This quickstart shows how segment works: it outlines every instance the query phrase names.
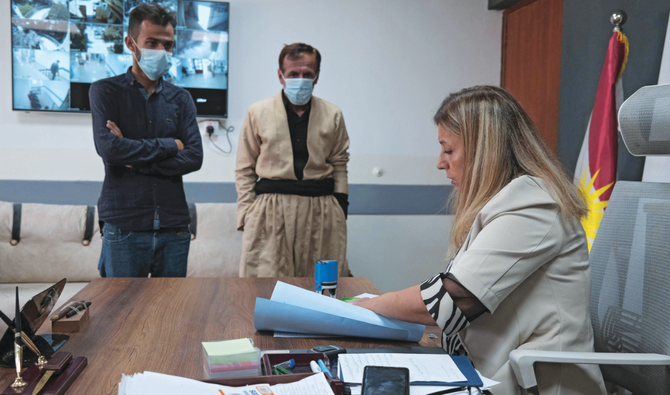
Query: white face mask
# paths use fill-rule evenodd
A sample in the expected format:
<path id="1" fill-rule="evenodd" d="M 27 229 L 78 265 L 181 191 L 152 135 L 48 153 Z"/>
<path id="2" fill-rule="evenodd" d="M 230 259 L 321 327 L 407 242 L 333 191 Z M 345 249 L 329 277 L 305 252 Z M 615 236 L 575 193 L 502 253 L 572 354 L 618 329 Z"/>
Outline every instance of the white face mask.
<path id="1" fill-rule="evenodd" d="M 155 81 L 157 80 L 168 72 L 172 64 L 171 59 L 173 53 L 163 50 L 146 49 L 139 47 L 133 38 L 131 37 L 136 47 L 140 49 L 141 53 L 141 57 L 138 61 L 133 50 L 133 55 L 138 63 L 138 64 L 141 69 L 150 80 Z"/>
<path id="2" fill-rule="evenodd" d="M 303 105 L 309 102 L 311 98 L 315 79 L 303 78 L 285 78 L 282 73 L 285 83 L 284 92 L 291 103 L 295 105 Z"/>

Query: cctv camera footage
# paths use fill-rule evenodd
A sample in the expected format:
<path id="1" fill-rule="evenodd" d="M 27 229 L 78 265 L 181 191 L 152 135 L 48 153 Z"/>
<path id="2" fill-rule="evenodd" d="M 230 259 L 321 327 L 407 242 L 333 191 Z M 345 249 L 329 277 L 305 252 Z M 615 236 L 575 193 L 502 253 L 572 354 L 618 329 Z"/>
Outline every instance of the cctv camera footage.
<path id="1" fill-rule="evenodd" d="M 123 74 L 133 65 L 133 55 L 125 46 L 124 39 L 128 32 L 128 17 L 133 8 L 143 3 L 157 3 L 176 14 L 175 47 L 173 51 L 172 66 L 162 79 L 190 91 L 200 116 L 216 116 L 225 117 L 227 112 L 229 4 L 224 2 L 179 0 L 11 0 L 13 68 L 13 110 L 36 111 L 89 112 L 88 91 L 91 83 L 101 79 Z"/>

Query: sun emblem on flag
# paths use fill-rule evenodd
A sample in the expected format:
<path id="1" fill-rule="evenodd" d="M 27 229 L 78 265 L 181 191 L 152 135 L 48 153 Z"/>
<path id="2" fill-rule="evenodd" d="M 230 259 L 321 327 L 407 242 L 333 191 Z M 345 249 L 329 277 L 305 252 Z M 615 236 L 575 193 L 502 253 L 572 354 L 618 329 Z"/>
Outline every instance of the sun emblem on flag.
<path id="1" fill-rule="evenodd" d="M 587 184 L 587 171 L 583 172 L 580 177 L 579 188 L 583 195 L 587 204 L 588 212 L 587 216 L 581 218 L 581 223 L 585 231 L 587 239 L 589 252 L 590 251 L 598 230 L 599 226 L 604 214 L 604 210 L 607 206 L 609 201 L 600 201 L 600 196 L 614 184 L 613 182 L 595 191 L 593 186 L 599 172 L 599 169 L 590 180 Z"/>

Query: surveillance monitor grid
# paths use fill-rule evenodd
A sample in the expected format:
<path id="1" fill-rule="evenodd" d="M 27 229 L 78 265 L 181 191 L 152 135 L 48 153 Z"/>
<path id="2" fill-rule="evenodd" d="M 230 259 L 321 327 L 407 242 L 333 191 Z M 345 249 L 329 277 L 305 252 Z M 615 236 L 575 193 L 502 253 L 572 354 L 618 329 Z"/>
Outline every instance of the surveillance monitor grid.
<path id="1" fill-rule="evenodd" d="M 170 71 L 162 79 L 190 91 L 200 116 L 227 116 L 228 52 L 229 4 L 224 2 L 177 0 L 11 0 L 13 58 L 14 110 L 41 111 L 89 112 L 88 91 L 91 83 L 101 79 L 123 74 L 132 66 L 134 55 L 126 48 L 124 40 L 128 33 L 128 17 L 133 8 L 143 3 L 157 3 L 176 14 L 175 44 Z"/>

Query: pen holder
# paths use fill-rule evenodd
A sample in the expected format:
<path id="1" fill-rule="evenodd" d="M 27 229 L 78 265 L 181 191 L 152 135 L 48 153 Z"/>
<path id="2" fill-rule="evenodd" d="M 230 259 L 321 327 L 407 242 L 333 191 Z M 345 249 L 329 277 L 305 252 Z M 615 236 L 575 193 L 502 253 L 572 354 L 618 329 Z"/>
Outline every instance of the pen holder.
<path id="1" fill-rule="evenodd" d="M 15 367 L 14 353 L 14 331 L 8 327 L 0 340 L 0 367 L 13 368 Z M 48 341 L 41 336 L 34 335 L 30 330 L 30 326 L 28 321 L 21 312 L 22 323 L 22 327 L 27 336 L 28 335 L 42 355 L 49 357 L 54 354 L 54 350 L 51 346 Z M 22 366 L 27 367 L 36 362 L 39 357 L 29 348 L 24 346 L 23 351 Z"/>
<path id="2" fill-rule="evenodd" d="M 87 357 L 76 357 L 73 361 L 66 365 L 65 369 L 60 373 L 56 373 L 46 384 L 39 394 L 44 395 L 61 395 L 66 393 L 69 388 L 78 377 L 87 364 Z M 0 395 L 27 395 L 32 394 L 40 378 L 44 372 L 42 368 L 35 365 L 33 365 L 23 371 L 22 376 L 27 385 L 20 389 L 15 389 L 8 386 Z"/>
<path id="3" fill-rule="evenodd" d="M 310 365 L 311 361 L 323 360 L 325 366 L 330 367 L 330 361 L 328 357 L 325 353 L 267 353 L 262 356 L 261 361 L 261 365 L 263 370 L 262 374 L 273 377 L 290 377 L 296 375 L 306 375 L 313 374 Z M 273 366 L 291 359 L 295 360 L 295 366 L 292 370 L 293 375 L 272 376 L 272 366 Z M 335 394 L 341 394 L 344 387 L 342 382 L 338 379 L 336 375 L 332 378 L 326 374 L 325 376 Z"/>
<path id="4" fill-rule="evenodd" d="M 89 312 L 90 308 L 87 308 L 80 313 L 68 318 L 63 318 L 51 323 L 52 332 L 57 333 L 68 333 L 79 332 L 85 330 L 88 325 L 89 321 Z"/>
<path id="5" fill-rule="evenodd" d="M 291 359 L 295 360 L 295 366 L 292 370 L 292 373 L 311 373 L 312 371 L 310 366 L 310 362 L 313 361 L 323 360 L 326 366 L 330 366 L 330 361 L 328 357 L 325 353 L 267 353 L 262 356 L 261 363 L 263 371 L 262 374 L 267 375 L 272 375 L 272 366 L 285 362 Z"/>

